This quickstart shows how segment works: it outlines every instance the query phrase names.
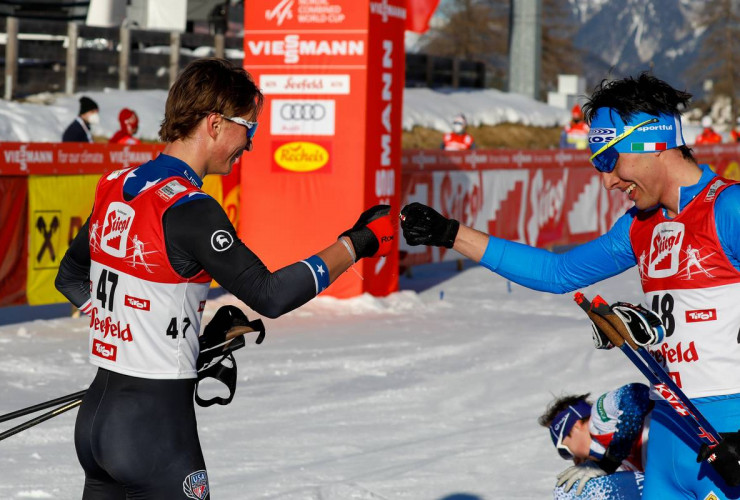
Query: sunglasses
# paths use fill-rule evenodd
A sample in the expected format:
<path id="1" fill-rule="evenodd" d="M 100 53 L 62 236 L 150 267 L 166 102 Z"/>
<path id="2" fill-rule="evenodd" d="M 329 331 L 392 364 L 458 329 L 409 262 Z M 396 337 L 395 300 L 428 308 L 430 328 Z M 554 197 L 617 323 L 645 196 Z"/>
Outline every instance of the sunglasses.
<path id="1" fill-rule="evenodd" d="M 222 114 L 220 114 L 221 117 L 227 120 L 238 124 L 246 127 L 247 131 L 246 130 L 247 139 L 250 140 L 255 136 L 257 128 L 258 123 L 249 121 L 239 117 L 228 117 Z"/>
<path id="2" fill-rule="evenodd" d="M 659 122 L 658 118 L 652 118 L 632 127 L 626 128 L 624 132 L 609 141 L 590 157 L 590 162 L 599 172 L 608 173 L 613 171 L 619 158 L 619 154 L 613 146 L 628 136 L 641 127 L 649 124 Z"/>
<path id="3" fill-rule="evenodd" d="M 565 428 L 567 427 L 567 421 L 572 415 L 568 415 L 562 423 L 560 432 L 557 438 L 555 445 L 558 452 L 560 456 L 564 459 L 569 460 L 573 460 L 574 456 L 569 448 L 563 442 L 564 438 L 570 434 L 564 435 Z"/>

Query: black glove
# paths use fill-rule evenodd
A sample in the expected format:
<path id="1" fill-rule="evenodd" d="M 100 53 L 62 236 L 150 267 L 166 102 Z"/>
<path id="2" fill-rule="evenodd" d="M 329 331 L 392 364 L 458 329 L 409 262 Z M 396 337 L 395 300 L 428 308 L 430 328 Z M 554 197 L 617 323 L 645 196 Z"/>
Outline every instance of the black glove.
<path id="1" fill-rule="evenodd" d="M 352 228 L 342 233 L 340 237 L 346 236 L 350 238 L 356 255 L 356 260 L 365 257 L 381 256 L 389 253 L 391 249 L 395 231 L 392 224 L 390 214 L 391 205 L 377 205 L 362 213 L 358 220 Z"/>
<path id="2" fill-rule="evenodd" d="M 732 433 L 722 433 L 723 437 L 718 445 L 711 448 L 706 444 L 702 445 L 697 458 L 697 462 L 708 461 L 727 484 L 728 486 L 733 487 L 740 485 L 740 431 Z"/>
<path id="3" fill-rule="evenodd" d="M 452 248 L 459 229 L 459 221 L 452 219 L 447 219 L 429 206 L 414 202 L 404 207 L 401 213 L 401 225 L 406 242 L 411 246 L 422 245 L 442 246 L 448 248 Z"/>

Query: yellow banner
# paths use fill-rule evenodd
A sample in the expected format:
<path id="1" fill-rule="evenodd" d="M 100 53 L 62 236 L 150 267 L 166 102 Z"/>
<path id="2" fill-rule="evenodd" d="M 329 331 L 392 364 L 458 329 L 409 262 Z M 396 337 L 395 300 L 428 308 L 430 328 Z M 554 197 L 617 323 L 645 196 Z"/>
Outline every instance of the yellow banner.
<path id="1" fill-rule="evenodd" d="M 29 176 L 29 244 L 27 290 L 27 297 L 29 305 L 35 305 L 65 302 L 66 298 L 55 289 L 54 284 L 60 261 L 72 241 L 91 213 L 96 185 L 100 175 Z"/>
<path id="2" fill-rule="evenodd" d="M 29 305 L 38 305 L 65 302 L 66 298 L 56 290 L 54 283 L 61 259 L 81 227 L 89 217 L 93 206 L 95 190 L 100 174 L 95 175 L 29 176 L 29 248 L 27 290 L 27 298 Z M 202 189 L 222 204 L 223 194 L 221 176 L 207 176 Z M 217 286 L 214 281 L 211 286 Z"/>

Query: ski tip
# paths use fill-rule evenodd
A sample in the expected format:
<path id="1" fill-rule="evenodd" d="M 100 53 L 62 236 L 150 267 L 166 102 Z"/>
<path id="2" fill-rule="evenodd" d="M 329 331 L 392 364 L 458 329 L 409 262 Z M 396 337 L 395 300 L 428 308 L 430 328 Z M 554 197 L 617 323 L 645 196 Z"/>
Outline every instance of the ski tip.
<path id="1" fill-rule="evenodd" d="M 587 300 L 582 292 L 576 292 L 574 295 L 574 301 L 579 304 Z"/>

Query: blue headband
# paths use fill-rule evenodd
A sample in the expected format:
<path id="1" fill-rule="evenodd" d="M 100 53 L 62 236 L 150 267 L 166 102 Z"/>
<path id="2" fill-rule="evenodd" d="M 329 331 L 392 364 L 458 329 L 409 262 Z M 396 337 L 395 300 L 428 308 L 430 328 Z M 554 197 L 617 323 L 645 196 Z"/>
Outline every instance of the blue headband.
<path id="1" fill-rule="evenodd" d="M 606 107 L 597 109 L 590 123 L 589 140 L 589 145 L 592 155 L 608 142 L 632 127 L 655 118 L 657 121 L 640 127 L 613 146 L 618 153 L 645 153 L 675 148 L 684 145 L 680 115 L 660 114 L 656 116 L 641 112 L 633 114 L 629 119 L 629 123 L 625 123 L 617 112 L 611 108 Z"/>
<path id="2" fill-rule="evenodd" d="M 557 447 L 559 442 L 562 443 L 563 438 L 567 437 L 576 422 L 590 416 L 592 406 L 583 400 L 579 400 L 576 404 L 570 405 L 559 413 L 553 420 L 549 428 L 553 444 Z"/>

